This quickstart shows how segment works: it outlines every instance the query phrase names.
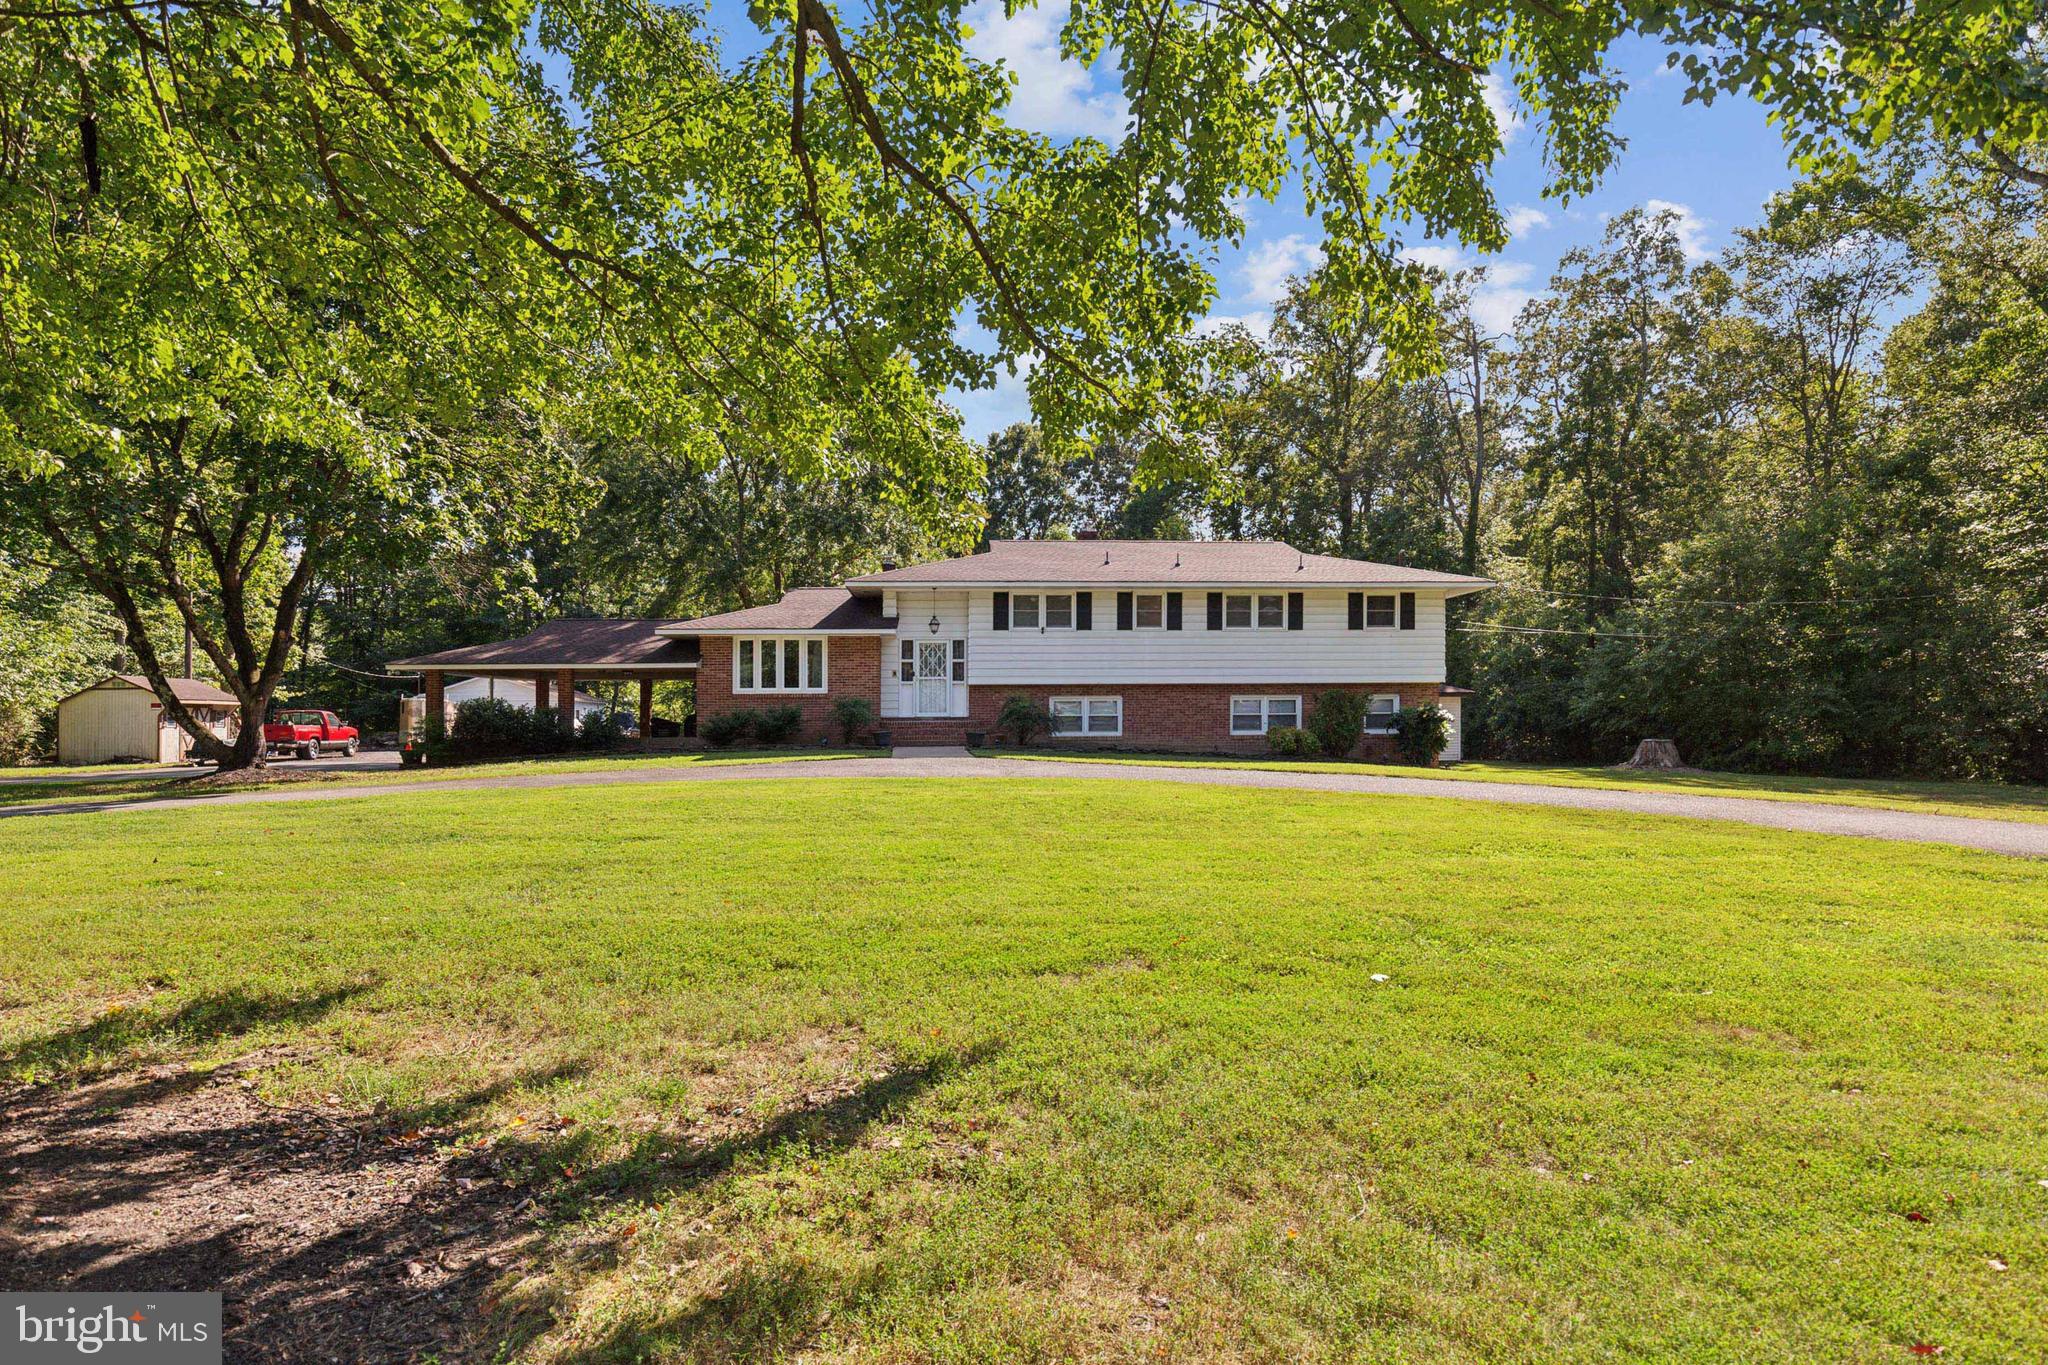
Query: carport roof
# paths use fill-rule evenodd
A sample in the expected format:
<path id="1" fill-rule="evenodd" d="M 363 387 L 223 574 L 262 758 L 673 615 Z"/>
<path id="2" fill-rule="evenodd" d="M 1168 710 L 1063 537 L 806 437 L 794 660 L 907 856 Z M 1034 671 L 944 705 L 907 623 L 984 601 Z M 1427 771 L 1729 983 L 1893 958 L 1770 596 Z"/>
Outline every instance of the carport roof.
<path id="1" fill-rule="evenodd" d="M 567 668 L 643 669 L 655 671 L 696 669 L 700 659 L 697 640 L 666 638 L 656 631 L 674 623 L 660 619 L 573 618 L 554 621 L 514 639 L 457 648 L 391 661 L 386 671 L 446 670 L 502 672 Z"/>

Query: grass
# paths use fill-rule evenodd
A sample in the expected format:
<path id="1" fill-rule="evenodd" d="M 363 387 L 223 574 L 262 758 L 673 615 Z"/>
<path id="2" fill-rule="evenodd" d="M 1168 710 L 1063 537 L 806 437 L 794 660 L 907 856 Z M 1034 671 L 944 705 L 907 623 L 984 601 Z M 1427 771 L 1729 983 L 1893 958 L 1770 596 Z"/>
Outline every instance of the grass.
<path id="1" fill-rule="evenodd" d="M 372 771 L 349 771 L 282 769 L 291 785 L 370 786 L 441 782 L 489 777 L 599 771 L 620 767 L 717 766 L 871 756 L 884 752 L 876 749 L 732 750 L 709 752 L 589 755 L 452 767 L 402 768 Z M 0 781 L 0 809 L 29 805 L 56 805 L 172 799 L 203 800 L 245 788 L 176 783 L 163 773 L 152 773 L 105 780 L 55 784 Z"/>
<path id="2" fill-rule="evenodd" d="M 168 1057 L 208 1062 L 281 1044 L 275 1092 L 440 1115 L 546 1166 L 547 1239 L 479 1325 L 513 1361 L 672 1359 L 1605 1361 L 1900 1360 L 1919 1342 L 1961 1361 L 2043 1359 L 2048 1337 L 2048 866 L 1984 854 L 1694 822 L 1501 806 L 1481 825 L 1447 802 L 1139 783 L 775 781 L 427 794 L 408 800 L 143 812 L 121 822 L 11 821 L 0 833 L 0 1072 L 56 1080 Z M 533 1135 L 554 1112 L 577 1121 L 560 1135 Z"/>
<path id="3" fill-rule="evenodd" d="M 976 755 L 1053 762 L 1110 763 L 1294 771 L 1333 771 L 1382 776 L 1626 790 L 1664 791 L 1785 801 L 1811 802 L 2048 824 L 2048 787 L 1982 783 L 1824 777 L 1718 772 L 1663 773 L 1626 771 L 1612 768 L 1473 760 L 1430 771 L 1407 765 L 1262 757 L 1209 757 L 1169 754 L 1050 752 L 1040 749 L 979 749 Z"/>

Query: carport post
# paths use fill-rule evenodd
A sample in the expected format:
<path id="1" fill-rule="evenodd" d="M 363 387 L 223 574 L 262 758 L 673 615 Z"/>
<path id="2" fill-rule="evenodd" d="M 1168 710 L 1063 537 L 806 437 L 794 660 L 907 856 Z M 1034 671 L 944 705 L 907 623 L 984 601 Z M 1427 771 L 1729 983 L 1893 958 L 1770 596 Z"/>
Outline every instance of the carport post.
<path id="1" fill-rule="evenodd" d="M 441 670 L 426 670 L 424 674 L 425 684 L 425 715 L 439 717 L 445 720 L 445 706 L 444 675 Z"/>
<path id="2" fill-rule="evenodd" d="M 643 676 L 639 680 L 638 728 L 643 745 L 652 738 L 651 729 L 653 714 L 654 680 L 651 676 Z"/>
<path id="3" fill-rule="evenodd" d="M 533 677 L 534 695 L 534 709 L 536 713 L 549 707 L 549 675 L 545 673 L 538 673 Z"/>
<path id="4" fill-rule="evenodd" d="M 557 715 L 558 726 L 563 732 L 571 735 L 575 733 L 576 720 L 575 711 L 575 684 L 573 670 L 563 669 L 556 672 L 558 702 Z"/>

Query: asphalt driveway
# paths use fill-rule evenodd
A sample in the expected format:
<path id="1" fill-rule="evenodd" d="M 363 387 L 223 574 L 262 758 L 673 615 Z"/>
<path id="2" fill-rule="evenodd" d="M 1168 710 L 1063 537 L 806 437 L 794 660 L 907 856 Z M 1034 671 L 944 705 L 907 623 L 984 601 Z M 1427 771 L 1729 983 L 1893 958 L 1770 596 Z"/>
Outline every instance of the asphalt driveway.
<path id="1" fill-rule="evenodd" d="M 933 755 L 716 766 L 623 765 L 598 771 L 480 777 L 366 786 L 309 784 L 226 794 L 215 797 L 13 807 L 0 815 L 112 813 L 233 804 L 370 798 L 509 788 L 544 788 L 654 782 L 948 778 L 1171 782 L 1273 789 L 1419 797 L 1718 820 L 1800 832 L 1952 845 L 2015 856 L 2048 857 L 2048 824 L 1834 805 L 1669 792 L 1629 791 L 1355 774 L 1185 767 L 1173 765 L 1048 763 L 1025 760 Z"/>

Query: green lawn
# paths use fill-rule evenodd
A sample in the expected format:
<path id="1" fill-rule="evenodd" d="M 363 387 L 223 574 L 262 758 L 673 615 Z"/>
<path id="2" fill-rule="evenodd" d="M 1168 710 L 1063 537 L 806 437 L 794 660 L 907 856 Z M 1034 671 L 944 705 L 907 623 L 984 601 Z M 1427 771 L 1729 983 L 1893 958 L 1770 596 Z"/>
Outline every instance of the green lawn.
<path id="1" fill-rule="evenodd" d="M 366 786 L 439 782 L 487 777 L 601 771 L 628 765 L 645 767 L 723 765 L 877 756 L 886 752 L 878 749 L 733 750 L 706 752 L 569 756 L 457 767 L 409 768 L 363 772 L 280 768 L 292 785 Z M 200 800 L 225 794 L 222 787 L 175 782 L 159 772 L 72 783 L 0 782 L 0 809 L 14 806 L 151 800 L 171 798 Z"/>
<path id="2" fill-rule="evenodd" d="M 844 1360 L 1890 1361 L 1924 1342 L 1963 1362 L 2048 1358 L 2048 865 L 1946 849 L 1693 822 L 1431 801 L 1139 783 L 775 781 L 423 794 L 402 803 L 314 802 L 0 824 L 0 1073 L 59 1079 L 149 1059 L 217 1060 L 287 1043 L 272 1091 L 425 1112 L 534 1156 L 549 1231 L 529 1275 L 512 1274 L 477 1325 L 513 1360 Z M 578 1122 L 548 1137 L 518 1119 L 558 1112 Z"/>
<path id="3" fill-rule="evenodd" d="M 1295 771 L 1331 771 L 1383 776 L 1630 790 L 1652 790 L 1845 805 L 2048 823 L 2048 788 L 1987 783 L 1890 780 L 1712 772 L 1684 773 L 1638 773 L 1610 768 L 1475 760 L 1432 770 L 1403 765 L 1269 758 L 1194 757 L 1174 754 L 1060 753 L 1037 749 L 976 749 L 977 755 L 1057 762 L 1113 763 Z"/>

